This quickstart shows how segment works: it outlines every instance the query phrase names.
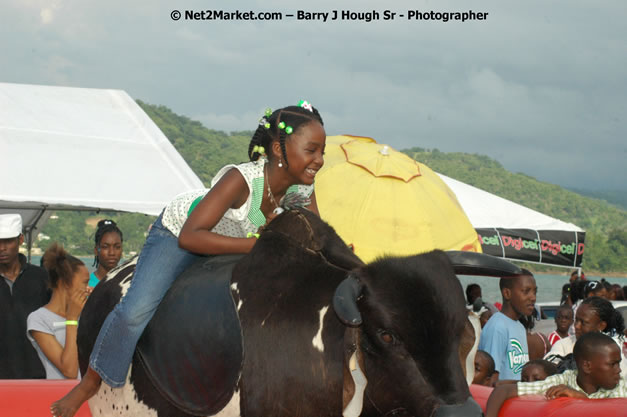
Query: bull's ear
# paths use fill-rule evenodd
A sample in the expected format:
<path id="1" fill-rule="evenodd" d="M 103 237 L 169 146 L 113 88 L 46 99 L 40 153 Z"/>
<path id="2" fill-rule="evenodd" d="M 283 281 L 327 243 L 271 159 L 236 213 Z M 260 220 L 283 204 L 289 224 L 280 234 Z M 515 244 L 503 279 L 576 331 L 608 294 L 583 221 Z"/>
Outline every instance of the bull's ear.
<path id="1" fill-rule="evenodd" d="M 338 317 L 344 325 L 352 327 L 359 327 L 362 323 L 362 318 L 357 306 L 357 299 L 361 296 L 362 288 L 362 284 L 354 275 L 350 274 L 347 278 L 342 281 L 336 288 L 333 299 L 333 307 Z"/>
<path id="2" fill-rule="evenodd" d="M 510 262 L 498 257 L 480 253 L 460 251 L 448 251 L 446 253 L 453 266 L 455 273 L 461 275 L 473 275 L 494 276 L 498 277 L 522 274 L 522 270 L 517 266 Z"/>

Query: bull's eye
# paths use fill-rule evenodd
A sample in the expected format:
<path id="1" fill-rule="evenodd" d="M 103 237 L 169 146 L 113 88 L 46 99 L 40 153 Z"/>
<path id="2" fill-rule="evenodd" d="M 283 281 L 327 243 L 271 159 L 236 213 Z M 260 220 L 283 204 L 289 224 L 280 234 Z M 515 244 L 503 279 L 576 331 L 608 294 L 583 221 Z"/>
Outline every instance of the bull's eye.
<path id="1" fill-rule="evenodd" d="M 388 344 L 393 344 L 395 341 L 395 337 L 389 332 L 385 330 L 381 330 L 378 332 L 379 338 L 383 343 Z"/>

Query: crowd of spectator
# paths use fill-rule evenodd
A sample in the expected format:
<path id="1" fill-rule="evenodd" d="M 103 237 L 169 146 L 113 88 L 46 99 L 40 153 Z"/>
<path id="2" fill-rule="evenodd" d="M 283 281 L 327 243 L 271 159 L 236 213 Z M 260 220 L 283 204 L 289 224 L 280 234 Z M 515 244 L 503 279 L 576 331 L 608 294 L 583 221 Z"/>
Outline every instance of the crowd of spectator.
<path id="1" fill-rule="evenodd" d="M 523 273 L 517 276 L 501 278 L 499 284 L 503 306 L 486 321 L 481 323 L 482 330 L 475 362 L 474 384 L 496 387 L 488 400 L 487 416 L 495 416 L 505 400 L 513 396 L 542 393 L 548 398 L 563 396 L 583 398 L 627 397 L 627 348 L 625 323 L 620 312 L 614 308 L 610 300 L 623 300 L 625 295 L 624 287 L 603 280 L 598 281 L 586 280 L 584 275 L 576 271 L 571 276 L 570 282 L 563 287 L 561 304 L 555 315 L 555 330 L 547 336 L 542 333 L 533 331 L 535 321 L 542 317 L 539 308 L 535 307 L 537 288 L 533 273 L 523 269 Z M 466 291 L 468 308 L 479 315 L 487 312 L 486 302 L 477 303 L 476 299 L 481 296 L 481 288 L 476 284 L 469 284 Z"/>
<path id="2" fill-rule="evenodd" d="M 535 322 L 540 316 L 536 307 L 537 286 L 533 274 L 526 269 L 521 275 L 500 278 L 499 285 L 502 301 L 493 304 L 482 299 L 481 286 L 472 283 L 466 288 L 467 308 L 479 316 L 482 330 L 475 362 L 474 384 L 496 387 L 488 403 L 488 416 L 495 415 L 504 400 L 512 396 L 542 392 L 549 398 L 560 396 L 603 398 L 627 395 L 627 366 L 624 319 L 608 300 L 625 300 L 625 288 L 605 281 L 588 280 L 577 271 L 562 289 L 561 305 L 555 314 L 555 330 L 548 335 L 533 331 Z M 79 378 L 76 338 L 79 316 L 92 289 L 119 263 L 122 256 L 123 233 L 112 220 L 101 220 L 96 228 L 94 247 L 94 272 L 90 275 L 84 263 L 55 242 L 47 249 L 42 259 L 42 266 L 31 265 L 19 250 L 24 241 L 21 217 L 17 214 L 2 214 L 0 218 L 0 354 L 0 379 Z"/>
<path id="3" fill-rule="evenodd" d="M 90 275 L 84 263 L 70 254 L 60 244 L 52 243 L 42 257 L 42 266 L 32 265 L 19 250 L 24 241 L 21 216 L 17 214 L 1 214 L 0 222 L 0 379 L 50 379 L 79 378 L 76 337 L 79 316 L 92 289 L 113 268 L 119 263 L 122 253 L 122 233 L 112 220 L 101 220 L 96 228 L 94 253 L 96 270 L 91 274 L 94 281 L 90 281 Z"/>

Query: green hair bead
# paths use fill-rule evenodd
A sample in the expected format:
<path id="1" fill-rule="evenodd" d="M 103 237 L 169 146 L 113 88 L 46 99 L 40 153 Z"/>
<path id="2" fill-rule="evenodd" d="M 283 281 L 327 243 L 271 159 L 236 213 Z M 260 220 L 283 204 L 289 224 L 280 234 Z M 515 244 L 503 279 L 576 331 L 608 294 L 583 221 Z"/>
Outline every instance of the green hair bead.
<path id="1" fill-rule="evenodd" d="M 270 129 L 271 126 L 270 123 L 266 122 L 264 125 L 265 130 L 266 129 Z"/>
<path id="2" fill-rule="evenodd" d="M 285 129 L 285 132 L 288 134 L 290 134 L 294 131 L 293 130 L 291 126 L 287 126 Z"/>
<path id="3" fill-rule="evenodd" d="M 284 129 L 286 126 L 284 122 L 282 120 L 278 125 L 278 126 L 280 129 Z"/>
<path id="4" fill-rule="evenodd" d="M 271 108 L 266 108 L 265 113 L 266 116 L 269 117 L 272 115 L 272 111 Z"/>

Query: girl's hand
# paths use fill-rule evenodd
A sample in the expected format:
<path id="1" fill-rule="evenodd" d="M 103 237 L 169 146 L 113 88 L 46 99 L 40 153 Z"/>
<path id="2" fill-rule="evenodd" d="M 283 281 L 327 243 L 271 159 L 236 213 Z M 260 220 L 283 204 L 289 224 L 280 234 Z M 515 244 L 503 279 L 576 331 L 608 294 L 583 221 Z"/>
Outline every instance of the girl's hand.
<path id="1" fill-rule="evenodd" d="M 587 396 L 580 392 L 569 387 L 565 385 L 561 384 L 561 385 L 554 386 L 548 389 L 546 393 L 546 399 L 554 399 L 560 397 L 585 398 L 587 398 Z"/>
<path id="2" fill-rule="evenodd" d="M 80 288 L 72 290 L 70 293 L 69 301 L 66 310 L 66 318 L 69 320 L 77 320 L 83 308 L 92 289 L 88 287 L 85 288 Z"/>

